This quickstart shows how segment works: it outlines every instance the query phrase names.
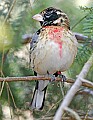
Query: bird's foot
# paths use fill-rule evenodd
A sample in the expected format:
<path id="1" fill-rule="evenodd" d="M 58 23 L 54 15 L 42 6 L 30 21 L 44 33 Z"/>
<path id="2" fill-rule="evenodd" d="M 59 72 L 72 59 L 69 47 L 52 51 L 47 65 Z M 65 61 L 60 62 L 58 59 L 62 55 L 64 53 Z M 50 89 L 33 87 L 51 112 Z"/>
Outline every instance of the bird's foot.
<path id="1" fill-rule="evenodd" d="M 66 81 L 66 77 L 63 75 L 62 75 L 61 71 L 58 71 L 57 73 L 59 78 L 61 78 L 63 83 L 63 88 L 64 86 L 64 82 Z"/>
<path id="2" fill-rule="evenodd" d="M 55 75 L 51 74 L 47 71 L 48 76 L 51 78 L 50 82 L 54 82 L 55 80 Z"/>
<path id="3" fill-rule="evenodd" d="M 61 74 L 59 77 L 61 77 L 63 85 L 64 88 L 64 82 L 66 81 L 66 77 L 65 76 Z"/>
<path id="4" fill-rule="evenodd" d="M 55 81 L 57 76 L 62 79 L 63 85 L 64 88 L 64 82 L 66 81 L 66 77 L 63 75 L 62 75 L 61 71 L 57 71 L 55 74 L 51 74 L 48 72 L 47 71 L 48 76 L 52 79 L 51 80 L 50 82 L 54 82 Z"/>

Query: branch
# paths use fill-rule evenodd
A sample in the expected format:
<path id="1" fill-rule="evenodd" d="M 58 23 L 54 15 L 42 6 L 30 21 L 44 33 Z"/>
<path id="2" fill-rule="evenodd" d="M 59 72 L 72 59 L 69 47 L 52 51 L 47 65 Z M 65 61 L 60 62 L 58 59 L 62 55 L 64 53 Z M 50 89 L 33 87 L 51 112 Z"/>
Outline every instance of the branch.
<path id="1" fill-rule="evenodd" d="M 80 78 L 81 81 L 85 83 L 89 83 L 89 84 L 93 85 L 93 82 L 87 80 L 82 78 Z"/>
<path id="2" fill-rule="evenodd" d="M 74 34 L 79 43 L 81 43 L 82 41 L 82 43 L 86 41 L 86 39 L 89 43 L 90 41 L 92 39 L 87 36 L 83 35 L 84 34 L 74 32 L 73 34 Z"/>
<path id="3" fill-rule="evenodd" d="M 30 43 L 33 36 L 32 34 L 26 34 L 22 35 L 22 41 L 23 39 L 22 44 L 26 44 Z"/>
<path id="4" fill-rule="evenodd" d="M 86 40 L 90 42 L 91 42 L 91 46 L 93 44 L 91 39 L 92 38 L 87 37 L 89 36 L 84 36 L 83 34 L 77 33 L 74 32 L 74 34 L 75 36 L 78 41 L 78 42 L 82 43 L 80 42 L 84 43 Z M 22 44 L 26 44 L 30 43 L 33 36 L 32 34 L 26 34 L 22 35 L 22 41 L 23 39 Z M 90 41 L 90 40 L 91 40 L 91 41 Z"/>
<path id="5" fill-rule="evenodd" d="M 49 77 L 41 77 L 31 76 L 27 76 L 25 77 L 5 77 L 7 78 L 0 77 L 0 82 L 7 81 L 5 82 L 10 82 L 23 81 L 27 81 L 40 80 L 47 80 L 51 81 L 51 78 Z M 93 88 L 93 83 L 91 82 L 87 82 L 86 84 L 85 80 L 83 83 L 82 81 L 82 86 L 88 87 L 89 88 Z M 63 82 L 72 83 L 72 85 L 75 81 L 75 80 L 68 78 L 70 79 L 68 79 L 65 81 Z M 57 77 L 56 76 L 55 81 L 62 81 L 62 79 Z"/>
<path id="6" fill-rule="evenodd" d="M 91 56 L 89 59 L 85 64 L 80 73 L 78 76 L 78 77 L 73 85 L 66 95 L 63 101 L 57 111 L 55 115 L 54 120 L 58 120 L 56 119 L 61 120 L 61 118 L 64 112 L 64 108 L 67 107 L 68 107 L 76 93 L 82 84 L 82 80 L 81 82 L 80 78 L 85 78 L 87 75 L 89 71 L 91 66 L 92 66 L 93 62 L 93 52 Z"/>
<path id="7" fill-rule="evenodd" d="M 80 90 L 77 92 L 77 96 L 79 94 L 85 95 L 89 95 L 93 96 L 93 90 L 86 88 L 82 90 Z"/>
<path id="8" fill-rule="evenodd" d="M 73 110 L 67 107 L 63 108 L 70 113 L 70 114 L 74 116 L 76 120 L 81 120 L 81 119 L 77 113 Z"/>

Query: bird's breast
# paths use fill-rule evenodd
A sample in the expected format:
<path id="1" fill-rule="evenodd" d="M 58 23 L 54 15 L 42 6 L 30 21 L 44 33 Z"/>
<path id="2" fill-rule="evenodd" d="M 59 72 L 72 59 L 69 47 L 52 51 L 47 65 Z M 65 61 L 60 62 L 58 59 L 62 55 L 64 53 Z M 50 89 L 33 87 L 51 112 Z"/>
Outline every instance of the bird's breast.
<path id="1" fill-rule="evenodd" d="M 51 41 L 56 42 L 54 43 L 58 44 L 59 50 L 59 54 L 61 58 L 62 56 L 62 48 L 63 42 L 62 38 L 64 29 L 65 28 L 61 27 L 56 26 L 58 27 L 54 26 L 46 26 L 45 29 L 47 29 L 48 32 L 47 33 L 48 39 Z"/>
<path id="2" fill-rule="evenodd" d="M 72 64 L 77 52 L 77 47 L 76 43 L 77 43 L 75 38 L 71 32 L 64 29 L 65 28 L 59 27 L 55 27 L 57 26 L 53 27 L 52 26 L 50 27 L 45 27 L 41 33 L 40 34 L 38 42 L 36 45 L 36 46 L 32 52 L 31 56 L 32 62 L 31 60 L 31 65 L 34 70 L 35 71 L 39 74 L 47 74 L 47 71 L 52 74 L 56 72 L 57 71 L 64 71 L 68 69 L 71 65 Z"/>

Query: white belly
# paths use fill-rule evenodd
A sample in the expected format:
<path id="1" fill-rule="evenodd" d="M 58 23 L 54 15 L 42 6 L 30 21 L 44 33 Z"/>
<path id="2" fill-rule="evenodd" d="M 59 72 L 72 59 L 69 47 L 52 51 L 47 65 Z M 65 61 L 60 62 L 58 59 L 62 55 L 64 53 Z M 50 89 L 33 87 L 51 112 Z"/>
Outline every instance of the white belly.
<path id="1" fill-rule="evenodd" d="M 63 39 L 62 47 L 63 48 L 59 49 L 59 45 L 53 41 L 48 40 L 46 41 L 39 42 L 38 41 L 37 46 L 33 51 L 31 55 L 31 66 L 35 72 L 36 71 L 39 75 L 43 75 L 47 74 L 48 71 L 51 74 L 55 73 L 57 71 L 64 71 L 68 69 L 71 65 L 72 64 L 77 52 L 77 46 L 75 42 L 74 44 L 73 40 L 72 42 L 68 36 L 67 40 L 64 40 Z M 75 37 L 74 39 L 76 40 Z M 65 35 L 64 38 L 65 39 Z"/>

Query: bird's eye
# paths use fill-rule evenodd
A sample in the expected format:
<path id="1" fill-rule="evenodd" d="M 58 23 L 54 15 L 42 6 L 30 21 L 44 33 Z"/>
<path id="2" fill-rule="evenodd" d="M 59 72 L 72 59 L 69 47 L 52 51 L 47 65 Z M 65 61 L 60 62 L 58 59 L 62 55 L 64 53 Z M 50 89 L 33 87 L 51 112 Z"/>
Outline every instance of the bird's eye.
<path id="1" fill-rule="evenodd" d="M 62 18 L 61 20 L 61 24 L 63 22 Z"/>

